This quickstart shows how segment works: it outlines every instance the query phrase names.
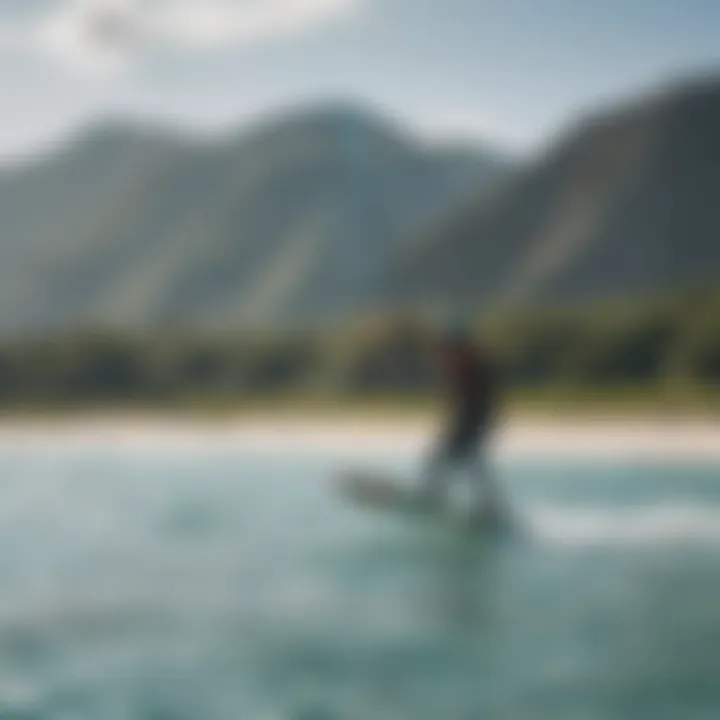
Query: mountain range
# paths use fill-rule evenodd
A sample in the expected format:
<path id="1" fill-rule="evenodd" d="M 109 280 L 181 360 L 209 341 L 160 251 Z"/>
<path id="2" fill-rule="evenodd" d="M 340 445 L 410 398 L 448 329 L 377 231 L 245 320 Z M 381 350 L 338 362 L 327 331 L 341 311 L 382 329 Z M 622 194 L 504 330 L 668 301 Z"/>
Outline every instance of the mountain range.
<path id="1" fill-rule="evenodd" d="M 0 177 L 0 332 L 38 332 L 70 327 L 113 327 L 146 330 L 171 327 L 232 328 L 297 325 L 336 318 L 376 303 L 386 290 L 391 259 L 406 249 L 423 230 L 488 191 L 511 167 L 500 153 L 463 148 L 430 148 L 395 124 L 352 106 L 339 105 L 308 108 L 260 122 L 246 131 L 210 141 L 193 140 L 163 129 L 116 122 L 86 128 L 58 152 L 27 168 L 8 170 Z"/>
<path id="2" fill-rule="evenodd" d="M 623 299 L 717 283 L 720 279 L 720 78 L 707 77 L 659 91 L 647 97 L 591 117 L 571 127 L 545 155 L 516 174 L 490 204 L 480 197 L 439 227 L 431 230 L 397 261 L 394 275 L 397 294 L 407 303 L 455 303 L 472 307 L 564 305 L 619 298 Z"/>
<path id="3" fill-rule="evenodd" d="M 670 87 L 595 114 L 567 128 L 543 155 L 521 166 L 491 148 L 430 146 L 398 125 L 352 105 L 314 106 L 265 120 L 246 130 L 211 140 L 192 139 L 163 128 L 116 122 L 85 128 L 57 152 L 29 166 L 5 170 L 0 177 L 0 334 L 101 326 L 137 330 L 168 328 L 241 329 L 251 327 L 295 327 L 342 319 L 376 307 L 444 305 L 468 307 L 557 305 L 644 295 L 717 282 L 720 277 L 720 78 L 707 76 Z"/>

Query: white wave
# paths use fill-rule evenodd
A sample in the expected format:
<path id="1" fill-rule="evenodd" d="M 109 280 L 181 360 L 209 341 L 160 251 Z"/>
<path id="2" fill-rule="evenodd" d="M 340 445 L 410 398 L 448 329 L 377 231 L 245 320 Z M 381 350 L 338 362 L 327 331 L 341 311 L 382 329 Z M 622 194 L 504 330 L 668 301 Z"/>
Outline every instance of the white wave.
<path id="1" fill-rule="evenodd" d="M 604 509 L 546 505 L 537 507 L 523 513 L 523 519 L 535 539 L 546 542 L 571 546 L 584 545 L 618 545 L 657 546 L 683 544 L 720 544 L 720 506 L 714 505 L 664 503 L 631 508 Z"/>

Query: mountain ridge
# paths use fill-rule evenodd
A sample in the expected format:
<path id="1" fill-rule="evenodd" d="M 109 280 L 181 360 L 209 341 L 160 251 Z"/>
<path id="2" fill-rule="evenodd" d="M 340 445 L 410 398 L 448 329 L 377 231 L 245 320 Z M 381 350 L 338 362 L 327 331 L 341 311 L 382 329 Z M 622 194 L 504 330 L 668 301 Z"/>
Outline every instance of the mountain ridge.
<path id="1" fill-rule="evenodd" d="M 46 160 L 3 175 L 0 181 L 0 213 L 7 219 L 0 243 L 0 332 L 52 329 L 93 324 L 148 329 L 170 325 L 239 327 L 252 324 L 308 322 L 367 304 L 380 295 L 389 256 L 421 227 L 449 212 L 509 169 L 489 152 L 454 160 L 420 142 L 396 123 L 344 106 L 326 106 L 258 123 L 242 133 L 229 133 L 214 142 L 189 140 L 151 125 L 136 126 L 123 121 L 91 126 Z"/>
<path id="2" fill-rule="evenodd" d="M 516 174 L 492 204 L 481 198 L 419 241 L 415 250 L 397 262 L 395 278 L 404 302 L 452 302 L 474 306 L 581 302 L 646 293 L 705 281 L 720 274 L 720 252 L 714 239 L 720 234 L 720 209 L 717 202 L 720 180 L 720 77 L 672 87 L 584 120 L 568 130 L 544 156 Z"/>

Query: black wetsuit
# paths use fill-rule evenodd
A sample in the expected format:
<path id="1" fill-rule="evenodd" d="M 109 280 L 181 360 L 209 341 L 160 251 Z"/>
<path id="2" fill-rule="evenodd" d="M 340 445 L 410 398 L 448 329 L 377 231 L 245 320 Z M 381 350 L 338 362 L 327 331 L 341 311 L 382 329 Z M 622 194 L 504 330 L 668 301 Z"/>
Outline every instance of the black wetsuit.
<path id="1" fill-rule="evenodd" d="M 494 414 L 495 396 L 495 382 L 493 369 L 487 360 L 479 356 L 477 352 L 468 350 L 461 359 L 448 368 L 447 377 L 449 386 L 450 406 L 450 420 L 440 442 L 439 455 L 445 459 L 455 461 L 470 459 L 477 453 L 478 448 L 491 426 Z"/>
<path id="2" fill-rule="evenodd" d="M 483 455 L 483 444 L 494 423 L 498 392 L 497 379 L 494 365 L 482 354 L 470 347 L 450 356 L 444 372 L 448 385 L 450 408 L 449 420 L 428 465 L 424 479 L 424 489 L 429 499 L 436 501 L 442 498 L 447 492 L 452 475 L 449 471 L 454 468 L 466 471 L 478 493 L 479 506 L 485 513 L 488 507 L 498 510 L 504 503 Z"/>

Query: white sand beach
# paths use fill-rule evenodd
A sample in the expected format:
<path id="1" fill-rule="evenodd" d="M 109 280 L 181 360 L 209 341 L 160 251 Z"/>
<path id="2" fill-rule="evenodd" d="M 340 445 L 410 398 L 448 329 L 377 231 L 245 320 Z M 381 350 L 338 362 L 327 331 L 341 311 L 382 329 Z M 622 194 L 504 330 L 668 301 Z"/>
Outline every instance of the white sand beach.
<path id="1" fill-rule="evenodd" d="M 217 419 L 195 418 L 184 416 L 138 414 L 133 416 L 119 414 L 76 416 L 67 418 L 35 419 L 6 417 L 0 424 L 0 447 L 24 446 L 93 445 L 150 449 L 171 447 L 182 453 L 199 449 L 239 447 L 267 451 L 286 449 L 356 453 L 370 449 L 374 451 L 422 452 L 433 435 L 434 422 L 426 418 L 373 418 L 366 415 L 313 416 L 309 419 L 291 415 L 264 415 Z M 720 461 L 720 418 L 597 418 L 521 415 L 507 421 L 496 433 L 493 441 L 494 451 L 499 454 L 559 455 Z"/>

